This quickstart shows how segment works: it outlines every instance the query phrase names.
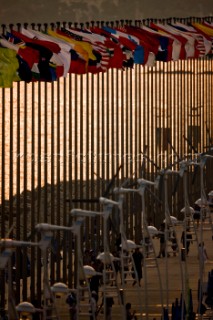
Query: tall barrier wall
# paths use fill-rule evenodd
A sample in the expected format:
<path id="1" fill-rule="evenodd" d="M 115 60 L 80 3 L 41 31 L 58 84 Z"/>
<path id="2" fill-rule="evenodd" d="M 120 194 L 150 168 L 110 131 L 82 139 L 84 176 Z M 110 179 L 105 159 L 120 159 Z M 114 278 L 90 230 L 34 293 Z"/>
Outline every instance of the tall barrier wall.
<path id="1" fill-rule="evenodd" d="M 75 207 L 101 211 L 98 201 L 100 195 L 116 199 L 112 189 L 123 184 L 133 186 L 140 177 L 154 181 L 161 170 L 173 165 L 174 170 L 178 170 L 180 158 L 193 157 L 198 153 L 211 152 L 213 132 L 213 65 L 212 54 L 195 59 L 181 59 L 166 62 L 156 61 L 153 66 L 134 64 L 131 68 L 109 69 L 105 72 L 78 74 L 70 73 L 53 81 L 17 81 L 9 88 L 0 88 L 0 149 L 0 178 L 1 238 L 7 237 L 27 241 L 37 241 L 40 237 L 35 231 L 35 224 L 42 222 L 64 225 L 71 223 L 70 210 Z M 16 301 L 20 301 L 41 296 L 42 286 L 42 262 L 40 250 L 35 248 L 16 249 Z M 55 236 L 50 252 L 49 261 L 51 282 L 62 281 L 74 286 L 73 250 L 75 246 L 74 236 L 58 232 Z M 125 227 L 129 238 L 141 241 L 140 217 L 141 205 L 139 196 L 133 195 L 125 197 Z M 159 226 L 164 216 L 164 195 L 163 184 L 159 190 L 152 190 L 146 194 L 147 215 L 154 225 Z M 169 177 L 168 197 L 171 213 L 181 219 L 180 212 L 184 202 L 182 180 L 177 184 L 177 177 Z M 102 243 L 101 222 L 98 218 L 95 223 L 88 218 L 83 234 L 84 248 L 99 250 L 98 244 Z M 200 172 L 193 167 L 188 172 L 189 197 L 192 204 L 200 195 Z M 205 187 L 208 192 L 212 187 L 211 175 L 212 165 L 210 160 L 205 169 Z M 119 231 L 116 211 L 109 226 L 111 237 L 115 237 Z M 1 308 L 5 306 L 5 273 L 1 273 Z M 123 26 L 125 21 L 108 23 L 98 22 L 91 25 Z M 27 29 L 41 30 L 49 26 L 48 25 L 23 25 Z M 3 35 L 10 29 L 20 30 L 21 25 L 15 26 L 2 26 Z M 138 26 L 149 25 L 151 20 L 133 22 Z M 203 19 L 179 19 L 182 24 Z M 27 274 L 27 256 L 30 260 L 30 278 Z M 61 24 L 51 24 L 51 30 L 56 28 Z M 84 24 L 75 24 L 75 28 L 83 28 Z M 167 23 L 172 19 L 159 22 Z M 205 18 L 211 22 L 213 18 Z M 134 23 L 126 21 L 130 25 Z"/>

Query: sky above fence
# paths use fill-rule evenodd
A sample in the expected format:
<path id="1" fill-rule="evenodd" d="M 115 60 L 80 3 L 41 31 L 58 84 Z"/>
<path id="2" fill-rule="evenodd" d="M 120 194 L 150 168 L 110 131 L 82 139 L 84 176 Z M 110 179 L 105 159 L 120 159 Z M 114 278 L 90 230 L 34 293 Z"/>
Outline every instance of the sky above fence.
<path id="1" fill-rule="evenodd" d="M 197 17 L 209 16 L 213 14 L 212 0 L 177 0 L 173 1 L 169 0 L 165 0 L 161 1 L 157 0 L 130 0 L 89 0 L 85 1 L 79 0 L 41 0 L 33 1 L 21 0 L 17 1 L 11 0 L 1 0 L 0 21 L 1 24 L 32 22 L 39 23 L 49 23 L 58 21 L 63 22 L 63 21 L 82 22 L 102 20 L 107 20 L 111 21 L 123 19 L 138 19 L 157 18 L 180 17 L 196 16 Z"/>

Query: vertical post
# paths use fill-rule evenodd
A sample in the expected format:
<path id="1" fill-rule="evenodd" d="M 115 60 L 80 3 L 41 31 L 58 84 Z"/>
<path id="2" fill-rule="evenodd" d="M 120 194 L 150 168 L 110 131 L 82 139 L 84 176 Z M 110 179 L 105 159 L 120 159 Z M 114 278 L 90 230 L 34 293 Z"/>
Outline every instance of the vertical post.
<path id="1" fill-rule="evenodd" d="M 21 104 L 21 97 L 20 82 L 18 82 L 17 85 L 17 119 L 16 117 L 17 125 L 17 133 L 16 131 L 17 139 L 17 145 L 16 149 L 17 155 L 16 153 L 17 159 L 16 180 L 16 207 L 17 205 L 16 212 L 16 218 L 17 216 L 16 225 L 16 239 L 20 240 L 21 226 L 21 218 L 20 193 L 21 185 L 20 187 L 21 180 L 20 182 L 21 170 L 21 142 L 20 135 L 21 129 L 20 131 L 21 126 L 21 122 L 20 117 L 21 112 L 20 108 Z M 16 251 L 16 260 L 18 268 L 17 267 L 16 274 L 16 288 L 20 288 L 20 272 L 21 274 L 20 265 L 20 251 L 19 247 Z M 18 302 L 20 299 L 20 289 L 19 289 L 17 290 L 16 291 L 16 298 Z"/>
<path id="2" fill-rule="evenodd" d="M 168 181 L 168 177 L 166 172 L 165 171 L 164 180 L 164 191 L 165 211 L 165 226 L 164 230 L 165 242 L 165 253 L 166 271 L 166 307 L 168 311 L 169 301 L 169 291 L 168 293 L 169 287 L 168 270 L 168 256 L 167 251 L 168 233 L 168 221 L 167 217 L 168 213 L 168 184 L 167 186 Z"/>
<path id="3" fill-rule="evenodd" d="M 48 261 L 47 249 L 49 245 L 51 242 L 52 236 L 52 232 L 47 230 L 42 230 L 42 226 L 37 225 L 38 227 L 37 226 L 38 231 L 41 231 L 41 236 L 40 247 L 43 260 L 43 320 L 46 320 L 47 318 L 48 299 L 50 299 L 51 292 L 50 290 L 48 272 L 48 268 L 47 259 Z"/>
<path id="4" fill-rule="evenodd" d="M 142 227 L 143 243 L 144 265 L 144 289 L 145 303 L 145 307 L 146 319 L 148 320 L 149 316 L 148 315 L 148 303 L 147 286 L 147 274 L 146 272 L 145 249 L 146 251 L 145 246 L 146 246 L 145 239 L 145 229 L 146 223 L 145 206 L 145 187 L 143 184 L 140 188 L 140 193 L 142 201 L 141 219 Z"/>
<path id="5" fill-rule="evenodd" d="M 107 222 L 109 218 L 109 216 L 111 212 L 112 206 L 114 205 L 118 206 L 120 213 L 121 218 L 120 223 L 121 243 L 121 258 L 123 255 L 124 241 L 125 241 L 124 237 L 123 222 L 123 195 L 119 195 L 119 202 L 111 201 L 111 200 L 104 202 L 103 226 L 104 254 L 104 268 L 103 279 L 104 287 L 106 284 L 106 259 L 111 259 L 108 243 L 107 234 L 108 236 L 107 227 Z M 124 300 L 124 296 L 122 296 L 122 293 L 120 289 L 119 294 L 119 300 L 122 305 L 122 316 L 124 320 L 126 318 L 125 305 Z M 106 304 L 106 294 L 104 290 L 104 319 L 106 320 L 107 316 L 106 311 L 107 311 Z M 121 259 L 122 267 L 121 273 L 121 277 L 122 285 L 124 284 L 123 261 L 123 259 Z"/>
<path id="6" fill-rule="evenodd" d="M 7 269 L 8 290 L 7 294 L 8 310 L 8 319 L 11 320 L 16 319 L 18 318 L 17 313 L 15 307 L 15 300 L 13 290 L 12 268 L 12 263 L 11 259 L 12 253 L 12 248 L 6 246 L 3 250 L 0 255 L 0 269 L 3 270 Z M 5 306 L 3 306 L 2 310 L 4 311 L 5 310 Z"/>
<path id="7" fill-rule="evenodd" d="M 120 226 L 121 244 L 121 280 L 122 286 L 123 286 L 125 282 L 124 271 L 124 262 L 122 257 L 124 256 L 125 237 L 124 227 L 123 212 L 123 204 L 124 198 L 123 194 L 120 194 L 118 203 L 120 216 Z M 126 315 L 125 300 L 125 295 L 122 290 L 121 295 L 122 293 L 121 300 L 123 304 L 123 309 L 122 307 L 123 315 L 123 319 L 126 319 Z"/>
<path id="8" fill-rule="evenodd" d="M 68 136 L 68 178 L 69 200 L 69 210 L 71 210 L 72 201 L 73 181 L 73 169 L 72 165 L 73 161 L 73 143 L 72 145 L 73 135 L 72 131 L 73 115 L 72 110 L 73 104 L 72 93 L 73 89 L 72 84 L 72 78 L 70 73 L 68 76 L 69 77 L 68 90 L 69 94 L 68 105 L 68 117 L 69 115 L 68 122 L 69 131 Z M 74 275 L 73 268 L 72 241 L 73 235 L 70 235 L 69 238 L 69 249 L 68 263 L 70 267 L 69 266 L 68 281 L 68 286 L 72 288 L 73 279 Z M 70 219 L 71 221 L 71 216 Z"/>
<path id="9" fill-rule="evenodd" d="M 104 286 L 106 285 L 106 260 L 109 254 L 109 252 L 107 244 L 107 218 L 108 220 L 107 213 L 108 209 L 107 205 L 103 206 L 105 207 L 104 212 L 106 212 L 106 213 L 103 218 L 104 222 L 103 221 L 104 242 L 104 255 L 105 253 L 104 262 L 104 272 L 103 276 Z M 106 320 L 106 293 L 104 290 L 104 320 Z"/>
<path id="10" fill-rule="evenodd" d="M 13 282 L 12 277 L 12 268 L 11 257 L 11 253 L 10 251 L 10 256 L 8 260 L 8 316 L 9 320 L 12 320 L 13 318 L 13 313 L 12 296 L 13 298 L 12 289 Z"/>
<path id="11" fill-rule="evenodd" d="M 43 265 L 43 319 L 46 320 L 47 316 L 47 284 L 48 278 L 47 261 L 47 252 L 45 247 L 43 250 L 42 248 Z"/>
<path id="12" fill-rule="evenodd" d="M 1 184 L 0 196 L 1 202 L 1 226 L 0 228 L 1 232 L 1 236 L 4 237 L 5 235 L 5 184 L 5 90 L 3 87 L 2 92 L 2 114 L 1 125 L 2 123 L 1 132 L 1 144 L 2 142 L 1 151 L 1 176 L 0 174 Z M 2 270 L 0 275 L 1 287 L 1 309 L 5 309 L 5 284 L 4 277 L 5 279 L 4 271 Z"/>
<path id="13" fill-rule="evenodd" d="M 120 218 L 120 227 L 121 243 L 121 257 L 123 257 L 124 253 L 124 247 L 125 243 L 124 234 L 124 229 L 123 212 L 123 195 L 120 194 L 119 197 L 119 202 Z M 124 273 L 124 266 L 123 259 L 121 259 L 121 282 L 123 286 L 125 280 Z"/>
<path id="14" fill-rule="evenodd" d="M 24 87 L 24 160 L 23 166 L 24 172 L 24 198 L 23 219 L 23 236 L 25 241 L 27 237 L 27 208 L 27 187 L 28 183 L 27 179 L 28 175 L 28 171 L 27 158 L 28 160 L 27 153 L 28 152 L 27 145 L 27 140 L 28 112 L 27 91 L 27 86 L 25 82 Z M 23 247 L 23 261 L 22 265 L 23 271 L 22 269 L 23 279 L 23 287 L 22 294 L 23 298 L 21 298 L 25 301 L 26 300 L 28 295 L 27 276 L 27 257 L 28 259 L 27 253 L 27 249 Z"/>
<path id="15" fill-rule="evenodd" d="M 203 293 L 203 274 L 204 270 L 203 251 L 203 221 L 204 213 L 205 207 L 204 209 L 205 200 L 204 187 L 203 172 L 205 163 L 203 159 L 201 159 L 200 166 L 200 180 L 201 196 L 201 200 L 200 219 L 200 242 L 198 250 L 199 258 L 199 274 L 200 278 L 199 285 L 199 293 L 198 300 L 199 298 L 198 305 L 198 310 L 199 316 L 201 313 L 201 309 Z"/>
<path id="16" fill-rule="evenodd" d="M 60 129 L 61 118 L 60 113 L 61 115 L 60 101 L 61 97 L 60 86 L 60 79 L 57 79 L 57 103 L 56 130 L 56 148 L 57 152 L 56 161 L 57 166 L 56 173 L 57 180 L 56 195 L 57 202 L 56 209 L 57 214 L 56 217 L 56 224 L 60 225 L 61 215 L 61 193 L 60 189 L 61 171 L 61 150 L 60 146 L 61 140 L 61 127 Z M 61 279 L 60 255 L 59 250 L 55 250 L 57 251 L 54 253 L 56 256 L 56 280 Z M 58 232 L 57 231 L 54 241 L 56 241 L 58 249 L 59 248 L 60 248 L 60 236 Z"/>
<path id="17" fill-rule="evenodd" d="M 76 310 L 77 320 L 79 319 L 79 315 L 80 309 L 79 307 L 80 303 L 80 273 L 79 275 L 80 269 L 80 263 L 81 265 L 80 256 L 81 249 L 80 236 L 80 227 L 77 231 L 76 235 L 77 247 L 77 262 L 78 260 L 76 276 L 77 290 L 77 303 Z"/>
<path id="18" fill-rule="evenodd" d="M 54 83 L 51 83 L 51 147 L 50 145 L 51 151 L 51 209 L 50 207 L 51 213 L 50 221 L 52 225 L 53 224 L 55 223 L 55 190 L 55 142 L 56 138 L 55 129 L 55 101 L 55 96 Z M 51 278 L 53 282 L 55 279 L 55 267 L 53 259 L 52 258 L 50 262 L 51 268 Z"/>
<path id="19" fill-rule="evenodd" d="M 183 281 L 182 288 L 182 297 L 181 319 L 185 318 L 184 317 L 184 298 L 187 302 L 186 295 L 186 287 L 188 286 L 187 271 L 186 253 L 186 248 L 183 249 L 185 249 L 183 253 L 184 255 L 182 258 L 183 264 L 184 262 L 185 277 L 185 281 Z M 185 209 L 184 214 L 184 244 L 186 244 L 186 225 L 187 221 L 186 216 L 188 208 L 188 204 L 187 185 L 187 178 L 186 173 L 185 171 L 183 175 L 184 191 L 184 204 Z"/>

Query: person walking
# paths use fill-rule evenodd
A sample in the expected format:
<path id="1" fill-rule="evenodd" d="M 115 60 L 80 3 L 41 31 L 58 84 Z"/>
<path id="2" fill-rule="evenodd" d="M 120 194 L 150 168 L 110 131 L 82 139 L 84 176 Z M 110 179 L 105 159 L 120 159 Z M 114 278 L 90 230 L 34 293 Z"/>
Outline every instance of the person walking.
<path id="1" fill-rule="evenodd" d="M 202 264 L 203 267 L 204 263 L 208 260 L 208 255 L 205 247 L 204 242 L 200 243 L 199 242 L 199 247 L 198 256 L 199 254 L 198 258 Z"/>
<path id="2" fill-rule="evenodd" d="M 136 311 L 132 311 L 131 308 L 131 303 L 127 302 L 125 308 L 126 306 L 126 320 L 137 320 L 136 314 L 135 316 Z"/>
<path id="3" fill-rule="evenodd" d="M 186 230 L 186 234 L 184 230 L 182 233 L 181 240 L 181 242 L 183 246 L 186 250 L 186 253 L 188 256 L 189 252 L 190 245 L 192 242 L 192 233 L 191 235 L 190 230 L 187 226 Z"/>
<path id="4" fill-rule="evenodd" d="M 133 267 L 133 275 L 132 275 L 135 280 L 134 281 L 132 285 L 134 286 L 135 285 L 137 281 L 136 279 L 138 279 L 138 283 L 140 287 L 140 282 L 142 278 L 143 274 L 142 276 L 142 267 L 143 259 L 143 255 L 140 251 L 139 248 L 136 248 L 132 256 L 133 258 L 136 271 L 137 275 L 135 274 L 134 269 Z"/>
<path id="5" fill-rule="evenodd" d="M 176 256 L 177 254 L 178 249 L 178 245 L 176 235 L 174 231 L 173 231 L 171 235 L 171 236 L 170 240 L 171 238 L 171 243 L 172 243 L 171 247 L 173 251 L 173 256 Z"/>
<path id="6" fill-rule="evenodd" d="M 114 303 L 113 297 L 106 297 L 106 320 L 112 320 L 112 307 Z"/>
<path id="7" fill-rule="evenodd" d="M 159 236 L 160 240 L 160 248 L 159 253 L 157 257 L 158 258 L 165 257 L 166 242 L 165 239 L 165 223 L 162 223 L 159 230 L 160 230 Z"/>
<path id="8" fill-rule="evenodd" d="M 97 308 L 98 300 L 98 296 L 96 291 L 92 291 L 91 293 L 90 306 L 90 314 L 91 312 L 90 320 L 93 320 L 94 318 L 94 314 L 96 319 L 97 314 Z"/>
<path id="9" fill-rule="evenodd" d="M 77 300 L 75 295 L 73 294 L 75 293 L 70 293 L 67 297 L 66 302 L 69 306 L 69 308 L 70 320 L 76 320 L 77 318 Z"/>
<path id="10" fill-rule="evenodd" d="M 92 276 L 89 282 L 90 288 L 90 292 L 95 291 L 99 297 L 99 289 L 101 285 L 102 276 L 98 274 L 96 274 Z M 91 265 L 94 269 L 97 272 L 101 274 L 103 271 L 103 264 L 100 259 L 96 259 Z"/>

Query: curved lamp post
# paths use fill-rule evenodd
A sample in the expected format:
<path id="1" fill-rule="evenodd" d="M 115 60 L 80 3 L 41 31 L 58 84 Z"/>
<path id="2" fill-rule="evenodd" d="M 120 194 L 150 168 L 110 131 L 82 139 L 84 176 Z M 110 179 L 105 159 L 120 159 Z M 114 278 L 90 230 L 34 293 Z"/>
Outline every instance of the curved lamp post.
<path id="1" fill-rule="evenodd" d="M 164 178 L 164 192 L 165 212 L 165 221 L 164 219 L 165 225 L 165 235 L 166 251 L 165 249 L 166 257 L 165 261 L 166 265 L 166 293 L 167 309 L 168 311 L 169 301 L 169 294 L 168 290 L 169 286 L 168 280 L 169 282 L 168 275 L 168 255 L 167 251 L 168 237 L 169 228 L 172 228 L 172 230 L 176 239 L 177 246 L 178 244 L 177 237 L 176 233 L 175 226 L 178 223 L 176 218 L 170 215 L 169 205 L 168 200 L 168 176 L 176 174 L 176 175 L 180 175 L 179 171 L 172 170 L 170 169 L 165 169 L 167 170 L 162 170 L 161 174 L 163 174 Z M 182 292 L 182 296 L 184 292 L 184 282 L 183 267 L 182 267 L 180 251 L 178 245 L 179 259 L 181 276 Z M 182 312 L 181 319 L 183 319 L 183 314 L 184 308 L 182 304 L 182 308 L 181 307 Z M 183 305 L 184 303 L 184 299 L 182 299 L 182 303 Z"/>
<path id="2" fill-rule="evenodd" d="M 107 206 L 114 206 L 118 207 L 120 215 L 120 231 L 119 229 L 121 236 L 121 280 L 122 286 L 123 286 L 125 282 L 124 271 L 124 263 L 123 258 L 124 254 L 124 250 L 128 251 L 134 249 L 138 247 L 133 241 L 129 240 L 127 240 L 124 230 L 123 213 L 123 202 L 124 198 L 122 194 L 119 195 L 119 200 L 115 201 L 102 197 L 99 198 L 100 203 L 102 203 L 107 209 Z M 123 308 L 124 318 L 126 318 L 125 300 L 125 296 L 123 294 Z M 138 294 L 140 308 L 141 310 L 140 314 L 142 315 L 142 308 L 140 299 Z M 137 278 L 137 272 L 136 274 L 135 266 L 133 266 L 134 268 L 134 272 Z"/>
<path id="3" fill-rule="evenodd" d="M 104 319 L 106 319 L 106 291 L 105 289 L 107 280 L 106 277 L 106 264 L 111 263 L 111 264 L 113 268 L 113 260 L 116 259 L 109 251 L 109 248 L 107 238 L 107 222 L 112 210 L 112 204 L 105 206 L 104 207 L 104 211 L 102 212 L 92 211 L 80 209 L 72 209 L 70 213 L 71 213 L 72 216 L 81 217 L 92 217 L 101 216 L 103 219 L 103 232 L 104 248 L 104 252 L 101 257 L 99 255 L 99 259 L 102 259 L 104 266 L 103 278 L 104 288 Z M 121 305 L 121 298 L 119 293 L 118 295 L 119 299 Z M 122 309 L 122 314 L 123 312 L 123 307 Z"/>
<path id="4" fill-rule="evenodd" d="M 53 225 L 45 223 L 41 223 L 36 225 L 35 229 L 40 232 L 42 236 L 40 244 L 41 243 L 40 247 L 42 251 L 44 263 L 44 274 L 43 278 L 44 296 L 44 319 L 46 319 L 47 307 L 47 293 L 48 291 L 51 295 L 51 289 L 49 285 L 48 279 L 47 256 L 46 257 L 47 248 L 50 242 L 50 237 L 52 237 L 52 232 L 55 231 L 65 231 L 72 232 L 76 235 L 77 243 L 78 264 L 77 273 L 77 319 L 79 319 L 79 302 L 80 290 L 79 286 L 80 280 L 80 271 L 83 270 L 83 266 L 82 259 L 80 241 L 80 229 L 83 223 L 84 219 L 82 218 L 78 218 L 74 224 L 70 227 L 63 226 L 57 225 Z M 94 320 L 95 319 L 95 315 L 93 315 Z"/>
<path id="5" fill-rule="evenodd" d="M 206 208 L 208 208 L 208 203 L 205 191 L 204 182 L 204 168 L 206 164 L 207 159 L 211 158 L 212 160 L 213 156 L 206 154 L 200 154 L 197 160 L 191 163 L 200 167 L 200 190 L 201 194 L 200 203 L 200 218 L 201 222 L 200 229 L 200 238 L 201 250 L 203 250 L 203 216 L 204 218 Z M 199 293 L 199 298 L 198 313 L 201 314 L 202 297 L 203 287 L 203 278 L 204 266 L 201 255 L 199 255 L 199 264 L 200 272 Z M 213 232 L 213 226 L 211 216 L 211 214 L 209 214 L 209 218 L 212 232 Z"/>
<path id="6" fill-rule="evenodd" d="M 138 193 L 141 197 L 142 204 L 141 217 L 142 226 L 143 242 L 143 250 L 145 253 L 145 234 L 148 234 L 150 238 L 149 230 L 147 224 L 146 214 L 145 197 L 145 191 L 148 186 L 155 186 L 156 188 L 158 181 L 153 182 L 148 180 L 142 179 L 138 179 L 139 188 L 137 189 L 123 188 L 124 187 L 113 189 L 117 193 L 125 194 L 123 193 Z M 147 293 L 147 283 L 146 264 L 146 260 L 144 257 L 144 289 L 145 303 L 146 319 L 148 319 L 148 297 L 146 293 Z M 159 268 L 157 263 L 157 268 L 159 280 L 160 290 L 160 294 L 162 310 L 162 315 L 163 313 L 163 294 L 161 278 Z"/>
<path id="7" fill-rule="evenodd" d="M 19 241 L 11 239 L 1 239 L 0 242 L 0 247 L 2 247 L 5 249 L 1 252 L 0 257 L 0 269 L 5 269 L 7 265 L 8 269 L 8 312 L 9 320 L 13 320 L 14 316 L 18 317 L 17 313 L 17 309 L 15 305 L 15 301 L 13 292 L 12 287 L 12 268 L 11 259 L 12 251 L 14 248 L 21 247 L 26 247 L 39 246 L 39 243 L 36 243 L 24 241 Z"/>

